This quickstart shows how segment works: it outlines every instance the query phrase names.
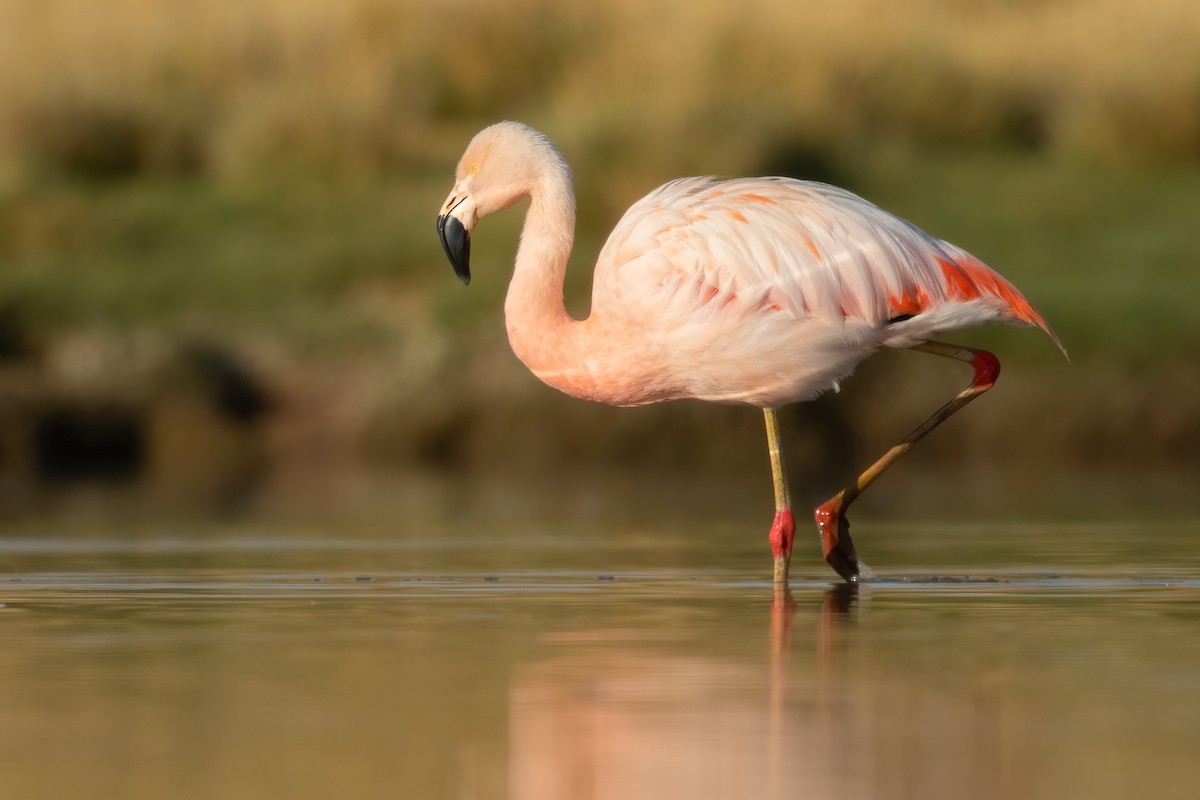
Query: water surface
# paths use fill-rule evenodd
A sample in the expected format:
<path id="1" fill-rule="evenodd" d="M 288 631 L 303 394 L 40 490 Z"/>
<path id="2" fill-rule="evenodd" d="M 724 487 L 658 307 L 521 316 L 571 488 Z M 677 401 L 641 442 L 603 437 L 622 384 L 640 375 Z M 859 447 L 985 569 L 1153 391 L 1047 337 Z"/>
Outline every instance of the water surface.
<path id="1" fill-rule="evenodd" d="M 1000 526 L 874 522 L 855 533 L 879 580 L 851 591 L 805 550 L 798 552 L 791 595 L 774 594 L 761 535 L 746 543 L 734 525 L 713 522 L 671 532 L 540 527 L 482 531 L 477 524 L 384 532 L 353 526 L 230 525 L 100 530 L 67 536 L 48 530 L 0 539 L 0 708 L 0 796 L 28 798 L 517 798 L 1194 797 L 1200 770 L 1200 535 L 1193 524 Z"/>

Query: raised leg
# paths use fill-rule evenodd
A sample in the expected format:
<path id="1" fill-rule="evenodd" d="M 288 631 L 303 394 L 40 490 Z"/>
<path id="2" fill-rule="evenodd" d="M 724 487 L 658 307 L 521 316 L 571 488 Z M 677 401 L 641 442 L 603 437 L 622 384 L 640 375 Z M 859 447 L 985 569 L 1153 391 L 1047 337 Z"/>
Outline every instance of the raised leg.
<path id="1" fill-rule="evenodd" d="M 788 572 L 795 531 L 795 521 L 791 506 L 785 467 L 783 462 L 776 408 L 764 408 L 769 453 L 773 478 L 776 511 L 769 536 L 774 562 L 773 580 L 776 588 L 786 587 L 788 580 Z"/>
<path id="2" fill-rule="evenodd" d="M 818 507 L 815 512 L 815 519 L 821 536 L 824 555 L 831 567 L 848 582 L 856 582 L 863 573 L 863 567 L 858 560 L 845 514 L 851 503 L 893 463 L 918 441 L 972 400 L 992 387 L 1000 371 L 1000 362 L 991 352 L 937 342 L 926 342 L 911 349 L 959 360 L 971 364 L 976 370 L 971 384 L 939 409 L 898 444 L 893 447 L 859 476 L 855 482 Z"/>

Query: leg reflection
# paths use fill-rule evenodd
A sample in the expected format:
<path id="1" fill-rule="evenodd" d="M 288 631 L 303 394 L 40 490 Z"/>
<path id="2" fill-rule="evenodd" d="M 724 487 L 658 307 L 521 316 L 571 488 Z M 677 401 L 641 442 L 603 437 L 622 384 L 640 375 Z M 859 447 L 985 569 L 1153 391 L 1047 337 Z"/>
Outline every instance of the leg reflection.
<path id="1" fill-rule="evenodd" d="M 785 790 L 787 766 L 785 762 L 786 718 L 790 653 L 791 629 L 796 605 L 789 587 L 776 585 L 770 615 L 770 646 L 767 745 L 768 796 L 772 798 L 782 797 Z"/>
<path id="2" fill-rule="evenodd" d="M 853 620 L 853 609 L 858 599 L 860 589 L 858 584 L 839 584 L 828 590 L 824 596 L 819 617 L 817 635 L 819 661 L 822 671 L 827 671 L 835 667 L 837 641 L 842 629 Z"/>
<path id="3" fill-rule="evenodd" d="M 855 584 L 838 584 L 824 594 L 816 622 L 816 650 L 815 713 L 807 730 L 797 731 L 798 740 L 809 739 L 807 752 L 815 757 L 814 763 L 831 767 L 826 773 L 809 773 L 810 786 L 825 783 L 837 785 L 835 765 L 840 762 L 842 731 L 845 726 L 838 709 L 842 681 L 840 659 L 842 629 L 853 622 L 853 609 L 858 598 L 859 586 Z M 788 795 L 787 776 L 794 773 L 794 765 L 787 762 L 798 755 L 788 732 L 791 631 L 796 605 L 790 589 L 784 588 L 775 590 L 770 615 L 770 647 L 767 760 L 769 797 L 782 797 Z M 792 720 L 798 721 L 793 709 Z"/>

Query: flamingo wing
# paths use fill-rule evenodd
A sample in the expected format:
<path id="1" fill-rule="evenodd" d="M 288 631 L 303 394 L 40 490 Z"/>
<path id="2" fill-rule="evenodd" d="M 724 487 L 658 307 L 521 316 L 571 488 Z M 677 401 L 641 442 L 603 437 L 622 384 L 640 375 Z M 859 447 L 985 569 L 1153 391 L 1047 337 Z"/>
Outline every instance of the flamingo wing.
<path id="1" fill-rule="evenodd" d="M 687 178 L 666 184 L 631 207 L 606 243 L 598 264 L 595 305 L 628 305 L 630 294 L 653 297 L 655 306 L 680 321 L 733 315 L 784 315 L 796 319 L 879 329 L 878 346 L 908 347 L 943 331 L 991 322 L 1040 326 L 1061 347 L 1061 343 L 1042 317 L 1011 283 L 964 250 L 932 236 L 850 192 L 829 185 L 786 178 L 733 179 Z"/>

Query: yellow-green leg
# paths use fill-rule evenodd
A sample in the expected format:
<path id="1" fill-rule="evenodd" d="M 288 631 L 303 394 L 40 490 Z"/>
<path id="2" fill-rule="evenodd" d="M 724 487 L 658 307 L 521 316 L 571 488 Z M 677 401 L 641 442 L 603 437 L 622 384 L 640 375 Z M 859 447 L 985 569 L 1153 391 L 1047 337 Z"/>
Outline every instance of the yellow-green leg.
<path id="1" fill-rule="evenodd" d="M 795 523 L 782 453 L 776 408 L 764 408 L 764 412 L 769 453 L 772 471 L 775 500 L 775 515 L 769 536 L 774 560 L 773 580 L 777 589 L 787 587 L 789 566 L 795 531 Z"/>
<path id="2" fill-rule="evenodd" d="M 976 370 L 971 384 L 939 409 L 904 439 L 892 448 L 860 475 L 855 482 L 818 507 L 814 514 L 821 537 L 826 561 L 848 582 L 857 581 L 863 572 L 849 533 L 849 524 L 844 514 L 852 502 L 889 467 L 918 441 L 972 400 L 992 387 L 1000 371 L 1000 362 L 991 352 L 937 342 L 926 342 L 911 349 L 958 360 L 971 364 Z"/>

